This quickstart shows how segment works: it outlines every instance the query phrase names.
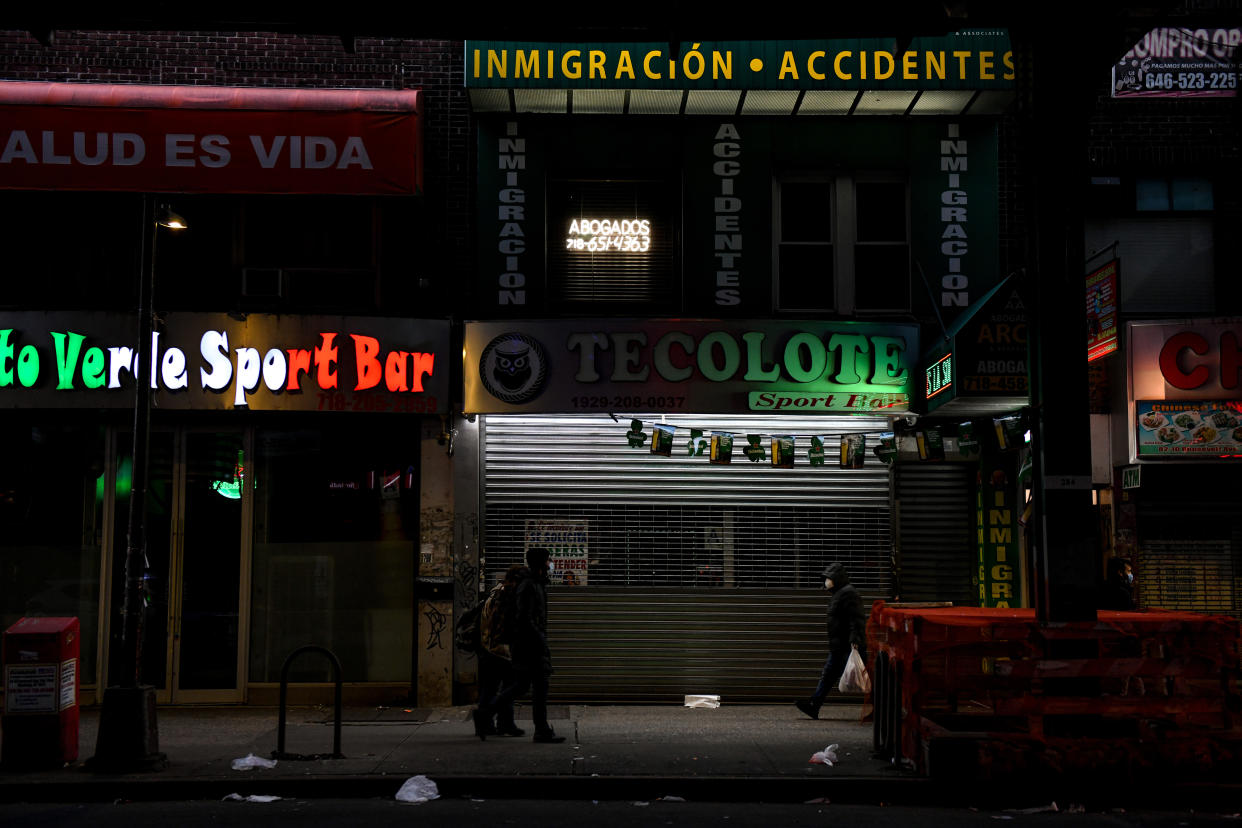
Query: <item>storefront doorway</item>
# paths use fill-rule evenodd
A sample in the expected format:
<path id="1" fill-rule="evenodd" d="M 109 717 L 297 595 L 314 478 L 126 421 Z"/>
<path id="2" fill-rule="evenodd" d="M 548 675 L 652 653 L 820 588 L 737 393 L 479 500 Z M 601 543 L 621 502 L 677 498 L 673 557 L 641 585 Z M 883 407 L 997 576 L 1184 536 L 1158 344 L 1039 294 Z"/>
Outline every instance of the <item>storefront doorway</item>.
<path id="1" fill-rule="evenodd" d="M 248 434 L 240 429 L 206 430 L 181 428 L 151 431 L 147 501 L 147 541 L 141 669 L 141 681 L 156 688 L 160 703 L 222 703 L 242 701 L 247 582 L 250 495 L 247 485 Z M 121 628 L 125 585 L 125 561 L 130 500 L 131 434 L 117 433 L 113 527 L 110 555 L 111 609 L 108 615 L 108 685 L 120 683 Z"/>

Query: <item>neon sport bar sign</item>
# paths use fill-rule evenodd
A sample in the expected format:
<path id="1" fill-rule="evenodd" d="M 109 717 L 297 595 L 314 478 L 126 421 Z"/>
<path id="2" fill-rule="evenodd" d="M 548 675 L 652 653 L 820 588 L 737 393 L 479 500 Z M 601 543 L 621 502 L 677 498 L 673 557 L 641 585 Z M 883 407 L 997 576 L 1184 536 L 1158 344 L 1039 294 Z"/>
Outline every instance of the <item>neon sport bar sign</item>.
<path id="1" fill-rule="evenodd" d="M 135 318 L 123 314 L 0 314 L 0 407 L 76 407 L 103 408 L 132 406 L 135 380 L 150 382 L 155 407 L 166 409 L 222 409 L 439 413 L 447 412 L 449 327 L 447 320 L 417 320 L 347 317 L 288 317 L 256 314 L 243 318 L 210 314 L 168 314 L 148 345 L 143 365 L 138 365 Z"/>

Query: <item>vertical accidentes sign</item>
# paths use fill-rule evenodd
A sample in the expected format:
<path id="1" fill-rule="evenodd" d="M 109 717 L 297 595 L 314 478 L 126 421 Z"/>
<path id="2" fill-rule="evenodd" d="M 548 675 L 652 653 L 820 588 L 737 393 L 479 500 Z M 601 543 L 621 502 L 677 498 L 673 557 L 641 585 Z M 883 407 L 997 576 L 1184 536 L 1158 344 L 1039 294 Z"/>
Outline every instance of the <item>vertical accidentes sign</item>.
<path id="1" fill-rule="evenodd" d="M 713 253 L 715 261 L 715 304 L 719 306 L 735 306 L 741 304 L 741 265 L 743 242 L 741 215 L 742 201 L 735 188 L 735 180 L 741 170 L 741 163 L 738 159 L 742 152 L 741 136 L 734 124 L 722 123 L 714 135 L 712 177 L 717 183 L 713 204 L 714 225 L 713 240 Z"/>

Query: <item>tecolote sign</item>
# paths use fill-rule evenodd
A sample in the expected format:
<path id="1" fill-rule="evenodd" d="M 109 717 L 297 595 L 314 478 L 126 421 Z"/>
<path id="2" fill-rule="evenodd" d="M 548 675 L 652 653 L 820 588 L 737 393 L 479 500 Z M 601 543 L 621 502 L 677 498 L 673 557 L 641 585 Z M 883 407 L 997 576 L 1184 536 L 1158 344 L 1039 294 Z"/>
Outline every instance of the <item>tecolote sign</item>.
<path id="1" fill-rule="evenodd" d="M 166 409 L 223 409 L 439 413 L 447 411 L 449 328 L 447 320 L 411 320 L 358 317 L 294 317 L 266 315 L 167 314 L 153 337 L 139 366 L 135 338 L 138 325 L 134 316 L 115 314 L 0 313 L 0 407 L 126 407 L 134 405 L 135 380 L 150 382 L 155 407 Z"/>
<path id="2" fill-rule="evenodd" d="M 466 323 L 464 356 L 465 410 L 469 413 L 540 412 L 551 413 L 649 411 L 869 414 L 903 412 L 908 409 L 911 379 L 919 348 L 916 325 L 806 321 L 605 319 L 601 320 L 522 320 Z"/>

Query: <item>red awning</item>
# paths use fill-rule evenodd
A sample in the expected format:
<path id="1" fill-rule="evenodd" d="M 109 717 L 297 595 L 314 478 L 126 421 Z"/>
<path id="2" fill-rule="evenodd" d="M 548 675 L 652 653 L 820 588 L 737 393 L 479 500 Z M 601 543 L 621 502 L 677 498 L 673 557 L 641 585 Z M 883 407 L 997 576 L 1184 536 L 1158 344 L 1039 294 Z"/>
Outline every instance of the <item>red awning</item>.
<path id="1" fill-rule="evenodd" d="M 413 194 L 422 190 L 421 94 L 419 90 L 278 88 L 83 84 L 0 81 L 0 188 L 135 191 L 143 192 Z"/>
<path id="2" fill-rule="evenodd" d="M 421 90 L 272 88 L 248 87 L 179 86 L 0 81 L 0 105 L 103 107 L 123 108 L 300 111 L 341 111 L 418 113 L 421 103 Z"/>

